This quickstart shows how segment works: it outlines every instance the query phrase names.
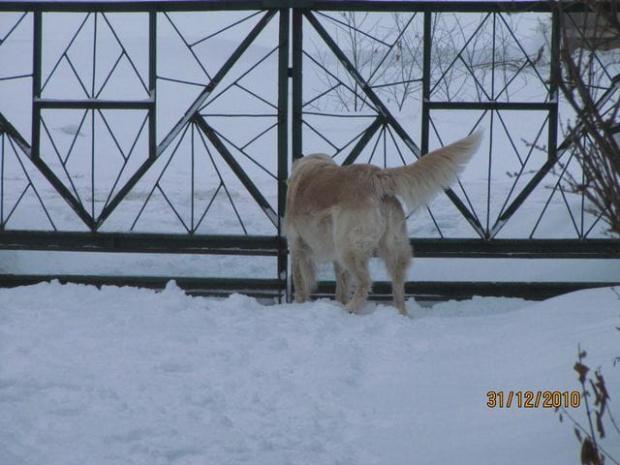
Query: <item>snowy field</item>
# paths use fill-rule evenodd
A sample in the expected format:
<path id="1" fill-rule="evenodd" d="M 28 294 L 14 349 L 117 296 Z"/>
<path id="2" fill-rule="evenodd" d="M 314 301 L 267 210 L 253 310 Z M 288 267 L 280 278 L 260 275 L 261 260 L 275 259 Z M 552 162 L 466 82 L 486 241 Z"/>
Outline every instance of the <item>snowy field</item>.
<path id="1" fill-rule="evenodd" d="M 362 316 L 349 315 L 332 302 L 266 306 L 238 294 L 224 300 L 188 297 L 171 282 L 163 292 L 125 288 L 103 288 L 53 283 L 0 291 L 0 463 L 8 465 L 74 465 L 337 464 L 346 465 L 465 464 L 579 464 L 579 446 L 569 423 L 562 423 L 552 408 L 488 408 L 487 391 L 578 391 L 577 375 L 573 370 L 579 344 L 588 354 L 585 362 L 593 368 L 600 367 L 606 379 L 613 413 L 619 414 L 620 368 L 612 360 L 620 355 L 620 297 L 609 288 L 584 291 L 538 303 L 512 299 L 477 298 L 464 302 L 445 302 L 426 309 L 409 300 L 407 307 L 411 318 L 400 317 L 393 307 L 368 304 Z M 601 444 L 617 460 L 620 456 L 620 436 L 608 427 L 608 439 Z M 584 424 L 584 409 L 568 409 L 570 415 Z"/>

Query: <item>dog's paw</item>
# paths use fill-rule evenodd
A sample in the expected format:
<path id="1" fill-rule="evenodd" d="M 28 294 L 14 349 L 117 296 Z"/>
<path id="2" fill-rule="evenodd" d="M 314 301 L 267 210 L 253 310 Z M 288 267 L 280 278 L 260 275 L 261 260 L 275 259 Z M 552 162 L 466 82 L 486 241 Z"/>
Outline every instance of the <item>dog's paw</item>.
<path id="1" fill-rule="evenodd" d="M 354 315 L 358 314 L 359 312 L 359 308 L 348 304 L 344 306 L 344 310 L 348 313 Z"/>

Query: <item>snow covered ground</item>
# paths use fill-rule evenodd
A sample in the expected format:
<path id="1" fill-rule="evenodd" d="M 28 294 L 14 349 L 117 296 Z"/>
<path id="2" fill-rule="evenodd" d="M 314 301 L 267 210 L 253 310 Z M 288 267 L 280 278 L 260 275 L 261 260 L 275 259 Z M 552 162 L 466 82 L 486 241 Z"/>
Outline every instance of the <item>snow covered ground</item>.
<path id="1" fill-rule="evenodd" d="M 588 352 L 586 363 L 603 371 L 617 417 L 620 410 L 620 366 L 613 367 L 613 358 L 620 355 L 620 297 L 609 288 L 584 291 L 539 303 L 510 299 L 477 298 L 466 302 L 445 302 L 428 309 L 408 301 L 409 318 L 400 317 L 392 306 L 368 304 L 362 316 L 347 315 L 333 302 L 264 306 L 240 294 L 224 300 L 188 297 L 171 282 L 163 292 L 125 288 L 46 284 L 0 291 L 0 463 L 8 465 L 225 464 L 493 464 L 579 464 L 579 447 L 570 424 L 561 422 L 552 408 L 488 408 L 487 391 L 572 391 L 580 389 L 573 368 L 579 344 Z M 620 455 L 620 436 L 611 431 L 603 447 L 617 459 Z M 583 409 L 569 409 L 571 415 L 584 422 Z"/>

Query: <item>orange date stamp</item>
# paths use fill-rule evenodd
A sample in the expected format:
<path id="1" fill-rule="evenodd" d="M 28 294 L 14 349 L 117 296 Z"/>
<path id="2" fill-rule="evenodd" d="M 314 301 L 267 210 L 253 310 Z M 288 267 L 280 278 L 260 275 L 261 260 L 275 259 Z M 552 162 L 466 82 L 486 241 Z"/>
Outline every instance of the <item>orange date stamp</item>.
<path id="1" fill-rule="evenodd" d="M 551 408 L 555 409 L 562 408 L 578 408 L 581 403 L 581 394 L 577 391 L 488 391 L 486 394 L 488 400 L 487 407 L 492 408 L 524 408 L 528 409 L 537 408 Z"/>

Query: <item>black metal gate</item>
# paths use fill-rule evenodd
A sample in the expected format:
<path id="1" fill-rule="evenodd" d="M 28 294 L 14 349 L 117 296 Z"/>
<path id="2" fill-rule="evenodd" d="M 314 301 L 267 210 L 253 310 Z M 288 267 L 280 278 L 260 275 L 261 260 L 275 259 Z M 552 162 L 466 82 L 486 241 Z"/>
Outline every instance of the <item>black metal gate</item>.
<path id="1" fill-rule="evenodd" d="M 563 172 L 576 166 L 561 131 L 562 101 L 550 76 L 558 70 L 558 17 L 545 2 L 521 2 L 223 1 L 201 2 L 0 2 L 0 248 L 5 250 L 207 255 L 214 267 L 192 278 L 175 271 L 159 276 L 87 272 L 67 275 L 56 271 L 34 275 L 7 266 L 0 279 L 3 286 L 30 283 L 53 277 L 67 281 L 162 287 L 170 277 L 185 289 L 214 293 L 238 291 L 285 298 L 290 290 L 283 223 L 286 187 L 290 161 L 315 150 L 327 152 L 340 162 L 406 163 L 437 146 L 481 127 L 487 137 L 469 185 L 466 180 L 415 219 L 412 243 L 417 257 L 520 259 L 620 259 L 620 242 L 602 234 L 600 219 L 589 214 L 583 197 L 576 202 L 563 188 Z M 544 282 L 414 281 L 407 285 L 407 293 L 464 296 L 475 294 L 545 296 L 606 282 L 558 279 Z M 618 97 L 617 78 L 604 60 L 598 60 L 594 71 L 601 106 Z M 545 46 L 533 51 L 523 42 L 517 17 L 539 22 Z M 384 282 L 375 284 L 377 294 L 390 293 Z M 512 172 L 497 174 L 497 167 L 513 166 Z M 247 277 L 238 274 L 246 266 Z"/>

